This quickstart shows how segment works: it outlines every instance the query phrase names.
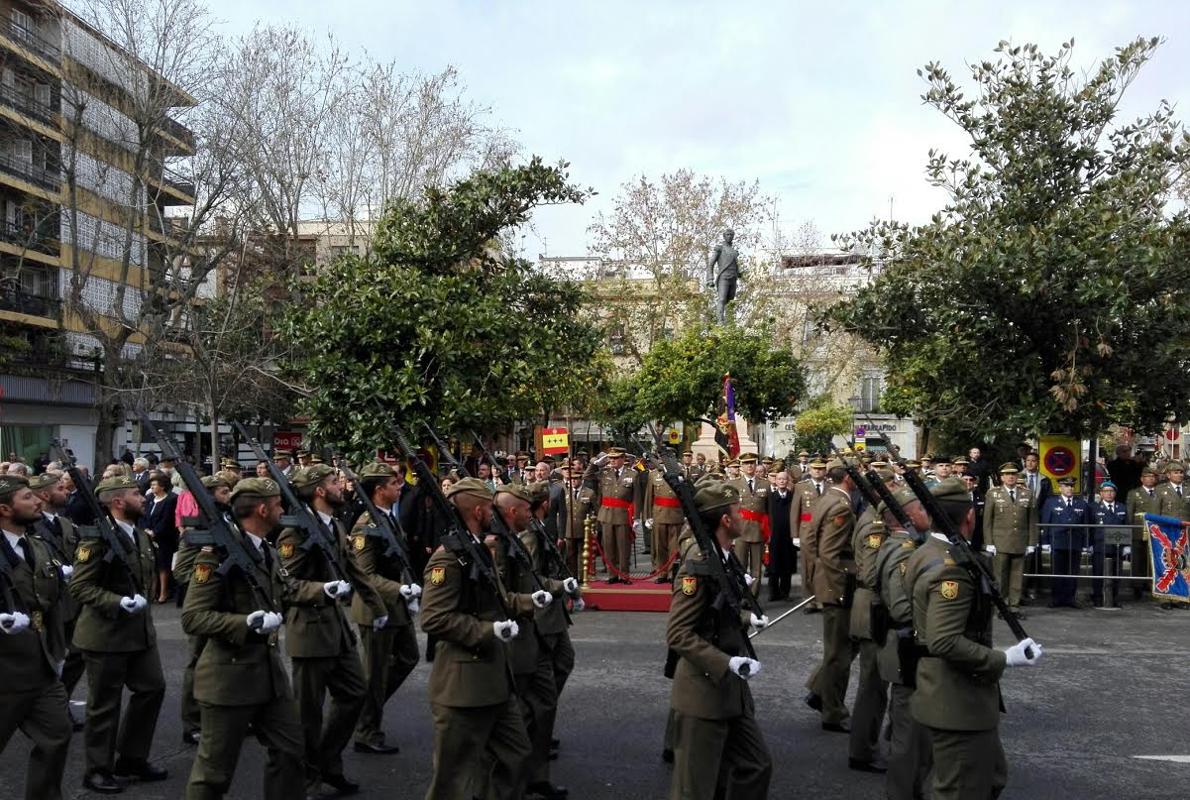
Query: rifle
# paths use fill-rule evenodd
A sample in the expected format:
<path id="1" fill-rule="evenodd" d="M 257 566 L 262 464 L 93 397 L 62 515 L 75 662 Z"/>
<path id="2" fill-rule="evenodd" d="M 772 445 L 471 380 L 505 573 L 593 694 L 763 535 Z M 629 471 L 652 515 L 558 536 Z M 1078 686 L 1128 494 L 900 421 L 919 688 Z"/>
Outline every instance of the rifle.
<path id="1" fill-rule="evenodd" d="M 50 447 L 51 453 L 56 450 L 79 495 L 83 500 L 95 520 L 94 527 L 107 547 L 103 560 L 108 563 L 118 559 L 124 567 L 130 590 L 129 596 L 140 594 L 142 590 L 138 587 L 133 568 L 126 551 L 128 546 L 126 538 L 116 533 L 114 520 L 99 502 L 90 479 L 78 468 L 74 458 L 68 457 L 58 440 L 53 439 Z"/>
<path id="2" fill-rule="evenodd" d="M 416 585 L 417 581 L 407 550 L 393 530 L 394 519 L 388 515 L 382 514 L 360 482 L 360 478 L 352 471 L 345 461 L 338 461 L 337 466 L 356 489 L 357 494 L 361 499 L 372 521 L 372 526 L 367 529 L 369 534 L 378 537 L 385 546 L 384 556 L 397 561 L 404 583 Z M 401 536 L 405 535 L 401 529 Z"/>
<path id="3" fill-rule="evenodd" d="M 956 561 L 967 570 L 976 583 L 985 587 L 996 608 L 1018 641 L 1029 638 L 1015 613 L 1010 610 L 999 591 L 991 572 L 983 562 L 977 558 L 970 544 L 961 534 L 950 519 L 942 511 L 936 498 L 925 485 L 917 471 L 913 469 L 906 469 L 905 474 L 906 482 L 921 503 L 933 522 L 947 538 L 956 551 Z M 1031 658 L 1033 653 L 1031 648 L 1027 648 L 1025 655 Z"/>
<path id="4" fill-rule="evenodd" d="M 864 495 L 866 500 L 875 509 L 881 501 L 898 522 L 914 539 L 920 542 L 922 536 L 915 528 L 901 504 L 897 501 L 876 472 L 871 468 L 861 475 L 857 466 L 849 462 L 832 443 L 831 447 L 839 457 L 852 480 Z"/>
<path id="5" fill-rule="evenodd" d="M 233 425 L 239 434 L 250 446 L 258 460 L 266 463 L 270 476 L 279 486 L 282 498 L 289 513 L 281 519 L 281 525 L 302 530 L 306 534 L 301 548 L 308 551 L 316 548 L 320 551 L 330 568 L 335 580 L 346 581 L 345 573 L 340 564 L 332 542 L 328 541 L 320 520 L 306 504 L 297 496 L 288 480 L 267 454 L 260 443 L 252 437 L 240 422 L 234 421 Z"/>
<path id="6" fill-rule="evenodd" d="M 393 434 L 398 447 L 413 471 L 419 486 L 424 486 L 436 514 L 447 522 L 448 528 L 441 536 L 442 544 L 460 557 L 460 562 L 466 566 L 468 561 L 471 569 L 471 578 L 482 577 L 489 584 L 506 619 L 511 619 L 514 615 L 508 606 L 489 555 L 479 552 L 485 545 L 475 539 L 467 527 L 457 507 L 448 501 L 438 481 L 410 443 L 404 432 L 394 424 Z"/>
<path id="7" fill-rule="evenodd" d="M 176 469 L 198 505 L 210 543 L 219 548 L 224 556 L 216 571 L 221 575 L 227 575 L 233 567 L 238 569 L 263 604 L 262 608 L 272 611 L 277 610 L 270 595 L 259 582 L 255 572 L 256 562 L 249 553 L 242 538 L 219 511 L 212 496 L 204 485 L 191 464 L 182 457 L 173 440 L 167 437 L 155 424 L 143 410 L 140 414 L 142 428 L 152 435 L 164 455 L 174 459 Z M 193 531 L 188 534 L 188 541 L 192 544 L 205 544 L 205 538 L 201 533 Z"/>

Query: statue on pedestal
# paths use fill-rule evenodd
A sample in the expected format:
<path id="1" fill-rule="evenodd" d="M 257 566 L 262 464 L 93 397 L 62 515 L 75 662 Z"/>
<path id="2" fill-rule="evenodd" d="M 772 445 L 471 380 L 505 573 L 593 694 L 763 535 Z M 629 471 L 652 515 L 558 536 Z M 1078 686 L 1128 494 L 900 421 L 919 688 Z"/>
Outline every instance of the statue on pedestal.
<path id="1" fill-rule="evenodd" d="M 740 274 L 738 262 L 739 252 L 733 245 L 734 231 L 729 229 L 724 231 L 722 242 L 716 245 L 712 251 L 708 264 L 708 288 L 715 289 L 716 309 L 718 324 L 726 324 L 727 305 L 735 298 L 737 285 Z"/>

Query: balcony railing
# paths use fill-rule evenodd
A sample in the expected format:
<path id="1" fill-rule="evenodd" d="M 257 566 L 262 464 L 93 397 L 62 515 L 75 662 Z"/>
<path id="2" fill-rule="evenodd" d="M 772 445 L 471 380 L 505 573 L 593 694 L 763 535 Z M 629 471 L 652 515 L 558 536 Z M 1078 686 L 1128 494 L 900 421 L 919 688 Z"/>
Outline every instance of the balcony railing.
<path id="1" fill-rule="evenodd" d="M 16 158 L 10 154 L 0 151 L 0 170 L 52 191 L 59 191 L 62 175 L 56 170 L 49 170 L 38 166 L 32 163 Z"/>
<path id="2" fill-rule="evenodd" d="M 22 222 L 3 220 L 0 224 L 0 239 L 16 246 L 50 254 L 57 254 L 59 250 L 59 242 L 56 235 L 50 236 L 40 231 L 34 226 Z"/>
<path id="3" fill-rule="evenodd" d="M 27 292 L 19 286 L 0 280 L 0 309 L 24 314 L 35 317 L 52 318 L 59 317 L 62 303 L 60 298 L 46 294 L 39 294 Z"/>
<path id="4" fill-rule="evenodd" d="M 16 111 L 48 124 L 56 125 L 56 113 L 53 108 L 37 100 L 14 86 L 0 83 L 0 103 Z"/>
<path id="5" fill-rule="evenodd" d="M 60 62 L 61 54 L 61 48 L 38 33 L 15 21 L 10 17 L 4 17 L 0 28 L 7 36 L 52 62 Z"/>

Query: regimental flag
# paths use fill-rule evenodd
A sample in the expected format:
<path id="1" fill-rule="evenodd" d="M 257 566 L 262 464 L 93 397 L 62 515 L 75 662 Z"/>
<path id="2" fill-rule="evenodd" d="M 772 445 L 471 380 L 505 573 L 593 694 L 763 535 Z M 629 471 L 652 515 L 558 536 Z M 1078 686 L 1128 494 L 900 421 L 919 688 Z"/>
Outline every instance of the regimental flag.
<path id="1" fill-rule="evenodd" d="M 723 383 L 722 412 L 716 420 L 717 425 L 716 440 L 720 447 L 726 451 L 729 458 L 736 458 L 740 452 L 739 438 L 736 426 L 734 388 L 730 374 L 725 374 Z"/>
<path id="2" fill-rule="evenodd" d="M 1190 602 L 1190 553 L 1187 548 L 1190 537 L 1190 523 L 1184 523 L 1175 518 L 1146 514 L 1144 520 L 1149 536 L 1153 570 L 1153 596 L 1160 599 Z"/>

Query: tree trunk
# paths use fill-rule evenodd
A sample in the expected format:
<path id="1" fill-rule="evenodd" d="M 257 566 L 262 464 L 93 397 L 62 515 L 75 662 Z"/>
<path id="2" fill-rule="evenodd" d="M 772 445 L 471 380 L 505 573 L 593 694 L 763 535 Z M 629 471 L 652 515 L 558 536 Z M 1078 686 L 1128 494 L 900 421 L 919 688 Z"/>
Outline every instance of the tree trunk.
<path id="1" fill-rule="evenodd" d="M 208 401 L 208 411 L 211 427 L 210 436 L 212 467 L 212 474 L 220 469 L 220 460 L 221 462 L 219 447 L 219 425 L 218 412 L 213 402 Z"/>

